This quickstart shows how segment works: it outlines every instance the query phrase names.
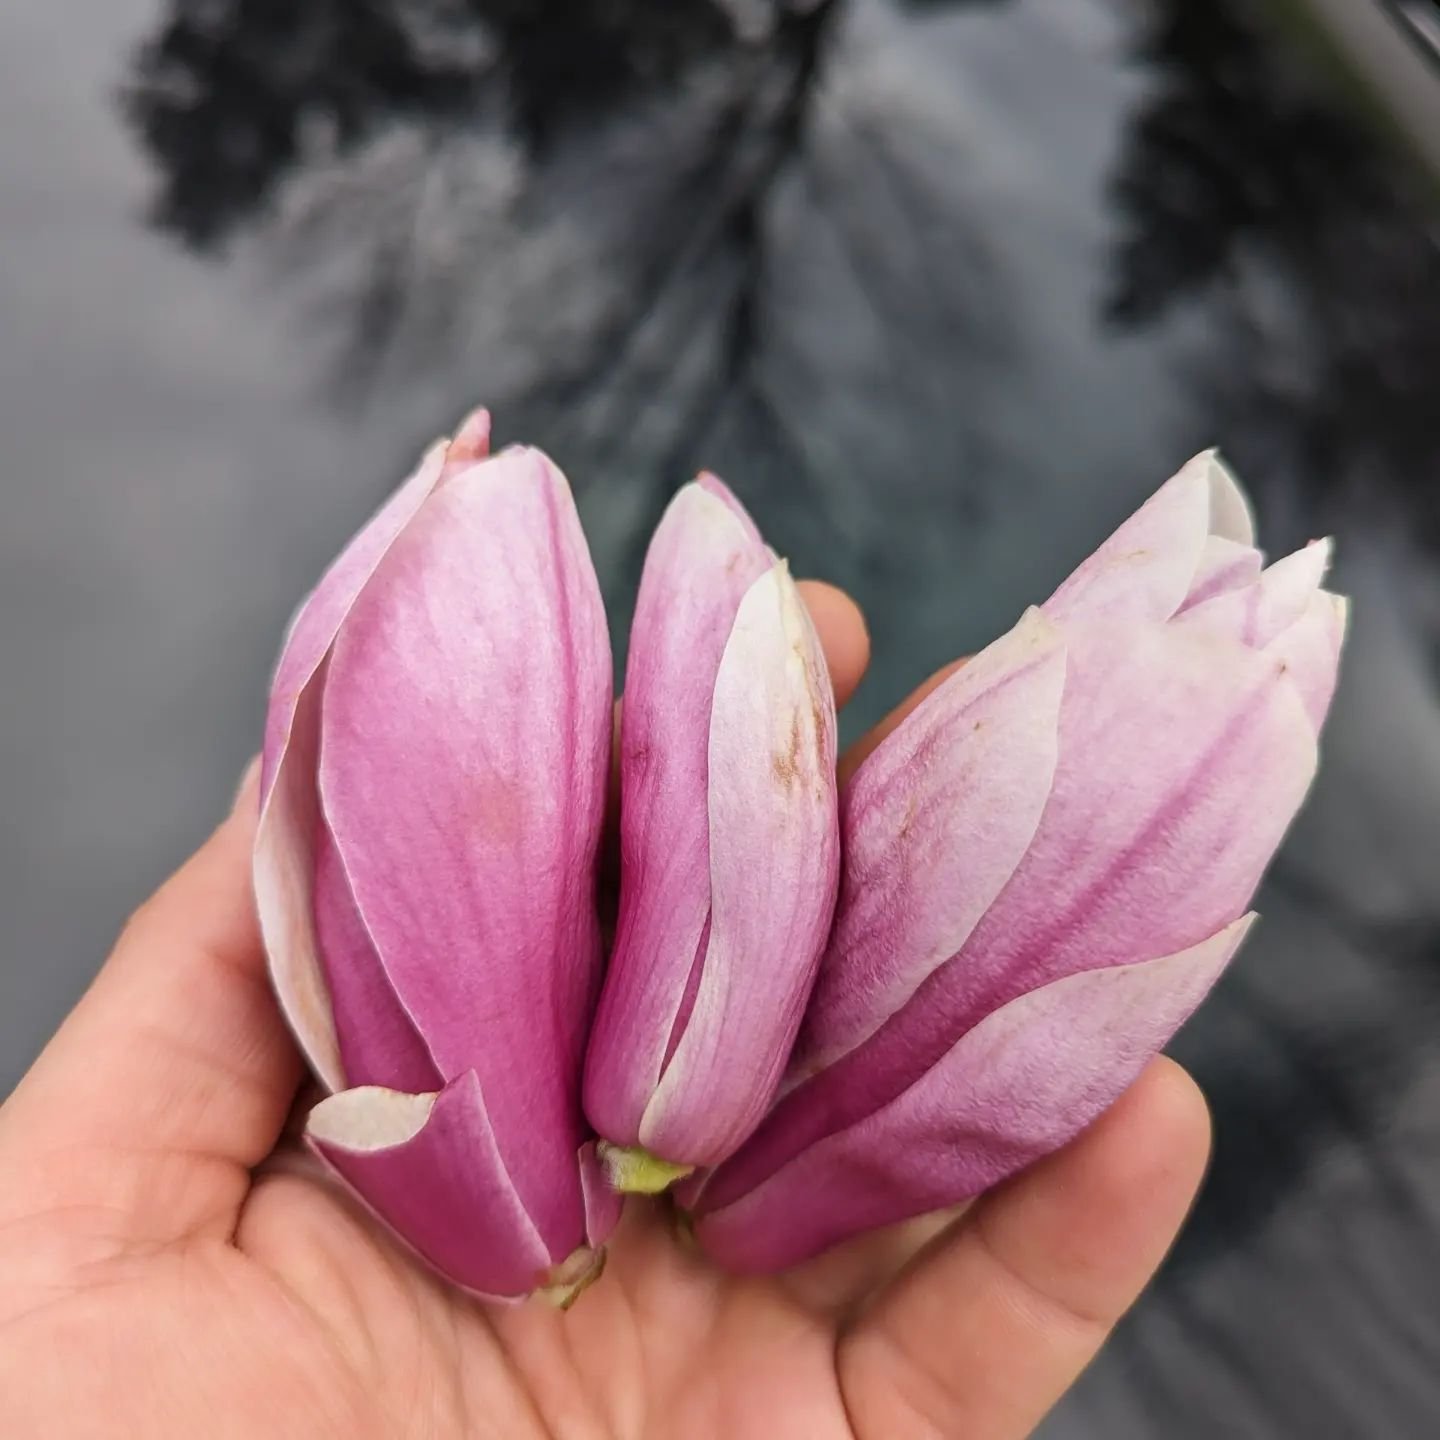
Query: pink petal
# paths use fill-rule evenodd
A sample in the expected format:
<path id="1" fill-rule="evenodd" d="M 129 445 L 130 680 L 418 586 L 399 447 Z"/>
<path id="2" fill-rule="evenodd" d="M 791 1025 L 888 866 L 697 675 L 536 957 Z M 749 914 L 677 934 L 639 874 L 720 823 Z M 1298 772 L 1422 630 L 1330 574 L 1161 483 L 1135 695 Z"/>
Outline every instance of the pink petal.
<path id="1" fill-rule="evenodd" d="M 513 1184 L 497 1142 L 480 1083 L 473 1072 L 465 1072 L 436 1094 L 411 1095 L 371 1086 L 344 1091 L 321 1102 L 309 1115 L 306 1135 L 311 1145 L 384 1222 L 446 1278 L 486 1298 L 520 1298 L 544 1284 L 548 1269 L 584 1241 L 577 1223 L 569 1247 L 557 1255 L 548 1248 Z"/>
<path id="2" fill-rule="evenodd" d="M 1256 652 L 1171 628 L 1141 626 L 1115 632 L 1085 627 L 1069 633 L 1069 664 L 1054 788 L 1030 852 L 957 958 L 918 993 L 885 1039 L 898 1055 L 907 1044 L 930 1056 L 995 1005 L 1073 971 L 1122 964 L 1157 950 L 1174 954 L 1221 928 L 1247 908 L 1260 878 L 1309 788 L 1317 763 L 1314 733 L 1295 692 L 1273 661 Z"/>
<path id="3" fill-rule="evenodd" d="M 621 818 L 622 884 L 617 934 L 587 1055 L 585 1098 L 591 1124 L 618 1144 L 637 1144 L 641 1117 L 659 1081 L 697 951 L 710 918 L 711 890 L 707 793 L 711 716 L 717 675 L 744 594 L 774 563 L 749 518 L 713 476 L 678 491 L 654 534 L 646 559 L 632 628 L 621 722 Z"/>
<path id="4" fill-rule="evenodd" d="M 1339 662 L 1348 624 L 1348 602 L 1345 598 L 1322 591 L 1311 596 L 1305 612 L 1297 622 L 1281 632 L 1266 648 L 1266 653 L 1282 665 L 1290 682 L 1294 684 L 1317 735 L 1327 714 L 1337 683 Z"/>
<path id="5" fill-rule="evenodd" d="M 278 662 L 270 696 L 262 764 L 262 807 L 254 856 L 254 882 L 258 912 L 273 984 L 281 1007 L 316 1076 L 331 1089 L 342 1088 L 344 1079 L 327 990 L 317 952 L 311 909 L 318 810 L 313 781 L 318 745 L 320 671 L 341 623 L 381 559 L 437 485 L 447 448 L 443 441 L 431 449 L 418 469 L 345 549 L 298 612 Z"/>
<path id="6" fill-rule="evenodd" d="M 352 1087 L 378 1085 L 415 1094 L 440 1089 L 445 1083 L 416 1027 L 397 997 L 356 907 L 338 850 L 324 824 L 316 828 L 317 858 L 313 900 L 316 939 L 323 967 L 347 1084 Z"/>
<path id="7" fill-rule="evenodd" d="M 428 451 L 418 468 L 345 548 L 297 613 L 278 663 L 268 707 L 262 766 L 262 810 L 254 860 L 257 905 L 274 987 L 285 1015 L 317 1076 L 333 1090 L 344 1084 L 341 1060 L 311 917 L 311 893 L 315 864 L 313 841 L 319 821 L 313 779 L 318 743 L 320 671 L 341 623 L 381 559 L 442 478 L 449 457 L 480 454 L 488 442 L 489 416 L 480 410 L 468 419 L 453 444 L 440 441 Z"/>
<path id="8" fill-rule="evenodd" d="M 489 412 L 479 408 L 468 416 L 452 441 L 440 440 L 430 447 L 417 468 L 349 542 L 296 613 L 272 683 L 263 757 L 262 797 L 269 795 L 302 691 L 318 671 L 347 612 L 392 543 L 438 484 L 488 453 L 490 422 Z"/>
<path id="9" fill-rule="evenodd" d="M 1045 614 L 1056 622 L 1077 619 L 1168 619 L 1180 607 L 1199 568 L 1210 526 L 1213 455 L 1199 455 L 1157 491 L 1045 601 Z"/>
<path id="10" fill-rule="evenodd" d="M 415 473 L 396 490 L 371 520 L 354 536 L 297 612 L 281 654 L 273 681 L 267 718 L 262 773 L 262 805 L 269 794 L 282 759 L 302 692 L 316 675 L 348 611 L 389 548 L 434 489 L 445 466 L 448 442 L 442 441 L 431 447 Z"/>
<path id="11" fill-rule="evenodd" d="M 1259 578 L 1263 564 L 1261 552 L 1249 545 L 1244 545 L 1212 534 L 1206 540 L 1199 565 L 1187 595 L 1178 613 L 1182 614 L 1202 602 L 1229 591 L 1244 588 Z"/>
<path id="12" fill-rule="evenodd" d="M 1210 512 L 1209 531 L 1211 535 L 1245 547 L 1254 547 L 1256 540 L 1255 523 L 1248 499 L 1236 476 L 1220 458 L 1217 451 L 1208 452 L 1210 464 L 1208 475 L 1210 486 Z"/>
<path id="13" fill-rule="evenodd" d="M 1068 622 L 1080 619 L 1115 622 L 1139 619 L 1164 620 L 1175 614 L 1184 602 L 1199 571 L 1209 534 L 1247 544 L 1248 512 L 1235 482 L 1209 451 L 1190 461 L 1107 540 L 1061 586 L 1043 608 L 1051 620 Z"/>
<path id="14" fill-rule="evenodd" d="M 393 988 L 447 1079 L 476 1070 L 496 1140 L 527 1210 L 552 1250 L 581 1225 L 579 1190 L 557 1179 L 573 1173 L 581 1132 L 577 1092 L 584 1034 L 599 975 L 595 872 L 610 747 L 611 691 L 608 640 L 599 591 L 567 484 L 539 452 L 516 450 L 462 471 L 440 488 L 395 544 L 357 601 L 334 646 L 325 696 L 319 789 L 357 907 Z"/>
<path id="15" fill-rule="evenodd" d="M 751 546 L 764 547 L 765 543 L 758 528 L 748 512 L 727 485 L 717 476 L 709 472 L 703 472 L 696 477 L 695 485 L 721 501 L 739 524 Z M 765 546 L 767 554 L 772 553 Z"/>
<path id="16" fill-rule="evenodd" d="M 592 1140 L 581 1146 L 578 1152 L 579 1173 L 584 1206 L 586 1239 L 590 1246 L 597 1248 L 605 1244 L 613 1233 L 620 1220 L 625 1198 L 610 1185 L 603 1163 L 598 1157 L 596 1143 Z"/>
<path id="17" fill-rule="evenodd" d="M 714 1164 L 732 1151 L 757 1124 L 774 1095 L 798 1027 L 835 905 L 839 852 L 835 770 L 835 711 L 825 660 L 807 612 L 783 561 L 754 582 L 742 601 L 716 677 L 709 735 L 708 791 L 711 928 L 692 1014 L 642 1121 L 639 1140 L 653 1154 L 681 1163 Z"/>
<path id="18" fill-rule="evenodd" d="M 283 750 L 261 811 L 253 858 L 253 884 L 272 985 L 286 1019 L 317 1078 L 330 1090 L 343 1089 L 345 1080 L 330 999 L 319 955 L 312 908 L 316 837 L 322 827 L 314 781 L 317 762 L 321 682 L 317 677 L 305 685 L 287 720 Z"/>
<path id="19" fill-rule="evenodd" d="M 800 1071 L 816 1070 L 865 1040 L 912 997 L 923 980 L 958 951 L 1025 855 L 1048 798 L 1057 758 L 1059 716 L 1066 658 L 1059 631 L 1037 610 L 1031 610 L 1011 632 L 994 643 L 937 689 L 861 766 L 842 799 L 843 873 L 839 911 L 795 1057 Z"/>
<path id="20" fill-rule="evenodd" d="M 474 411 L 464 420 L 449 445 L 442 477 L 442 482 L 450 479 L 462 469 L 487 458 L 490 452 L 491 418 L 488 411 L 482 408 Z"/>
<path id="21" fill-rule="evenodd" d="M 960 1203 L 1068 1142 L 1113 1102 L 1201 1002 L 1236 950 L 1253 917 L 1246 917 L 1190 949 L 1158 960 L 1073 974 L 1028 993 L 986 1016 L 955 1043 L 926 1073 L 888 1105 L 799 1153 L 753 1188 L 736 1194 L 727 1185 L 723 1167 L 703 1196 L 696 1234 L 709 1254 L 726 1267 L 743 1272 L 772 1272 L 790 1267 L 861 1231 Z"/>
<path id="22" fill-rule="evenodd" d="M 1177 620 L 1178 626 L 1208 630 L 1259 650 L 1300 619 L 1323 582 L 1331 559 L 1331 542 L 1322 539 L 1271 564 L 1251 585 L 1229 590 L 1188 609 Z"/>

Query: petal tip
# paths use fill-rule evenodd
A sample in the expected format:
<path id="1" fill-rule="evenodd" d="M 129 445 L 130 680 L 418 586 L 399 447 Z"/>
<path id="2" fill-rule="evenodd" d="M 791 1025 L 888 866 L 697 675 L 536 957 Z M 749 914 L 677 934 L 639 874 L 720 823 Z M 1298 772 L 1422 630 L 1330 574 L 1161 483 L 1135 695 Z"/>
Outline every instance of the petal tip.
<path id="1" fill-rule="evenodd" d="M 491 418 L 487 409 L 477 408 L 467 415 L 448 442 L 439 442 L 438 448 L 443 448 L 443 480 L 448 480 L 461 470 L 486 459 L 490 452 Z"/>
<path id="2" fill-rule="evenodd" d="M 307 1140 L 321 1147 L 333 1147 L 359 1153 L 389 1149 L 413 1139 L 425 1127 L 438 1097 L 436 1093 L 411 1094 L 372 1085 L 352 1088 L 327 1097 L 314 1107 L 307 1118 L 305 1133 Z"/>
<path id="3" fill-rule="evenodd" d="M 1247 495 L 1236 474 L 1223 457 L 1218 447 L 1211 447 L 1195 459 L 1203 463 L 1210 495 L 1210 533 L 1249 546 L 1254 546 L 1256 530 L 1253 512 Z"/>
<path id="4" fill-rule="evenodd" d="M 1347 637 L 1351 619 L 1353 602 L 1351 596 L 1331 593 L 1329 598 L 1331 603 L 1341 642 Z"/>

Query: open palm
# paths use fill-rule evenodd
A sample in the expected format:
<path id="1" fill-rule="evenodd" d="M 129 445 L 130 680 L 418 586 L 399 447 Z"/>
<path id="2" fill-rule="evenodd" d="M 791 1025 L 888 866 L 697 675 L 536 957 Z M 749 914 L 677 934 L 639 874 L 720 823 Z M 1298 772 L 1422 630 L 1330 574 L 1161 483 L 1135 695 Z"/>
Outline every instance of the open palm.
<path id="1" fill-rule="evenodd" d="M 1183 1071 L 1161 1059 L 1089 1133 L 954 1220 L 921 1223 L 868 1237 L 786 1276 L 764 1281 L 725 1276 L 678 1239 L 662 1204 L 631 1201 L 603 1278 L 564 1315 L 537 1304 L 483 1307 L 431 1275 L 331 1182 L 288 1137 L 302 1067 L 269 993 L 248 888 L 254 805 L 253 779 L 218 832 L 134 918 L 98 979 L 0 1114 L 0 1433 L 8 1437 L 393 1437 L 642 1437 L 905 1440 L 909 1437 L 1021 1440 L 1086 1364 L 1152 1272 L 1181 1222 L 1206 1158 L 1205 1106 Z M 865 667 L 864 626 L 838 592 L 812 585 L 806 590 L 842 699 Z"/>

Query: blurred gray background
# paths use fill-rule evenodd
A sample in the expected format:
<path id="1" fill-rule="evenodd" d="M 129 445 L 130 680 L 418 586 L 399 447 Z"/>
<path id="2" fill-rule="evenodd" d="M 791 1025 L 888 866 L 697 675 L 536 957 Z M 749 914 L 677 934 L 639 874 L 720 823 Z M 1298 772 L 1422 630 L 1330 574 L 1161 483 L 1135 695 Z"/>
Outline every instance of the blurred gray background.
<path id="1" fill-rule="evenodd" d="M 544 443 L 573 476 L 618 635 L 623 632 L 645 535 L 673 488 L 703 463 L 728 477 L 796 568 L 847 585 L 870 614 L 876 662 L 846 724 L 853 735 L 938 664 L 993 637 L 1195 450 L 1218 441 L 1251 484 L 1273 550 L 1333 530 L 1356 624 L 1321 781 L 1260 901 L 1265 920 L 1240 963 L 1176 1048 L 1210 1092 L 1220 1128 L 1216 1166 L 1193 1226 L 1151 1296 L 1044 1434 L 1055 1437 L 1432 1437 L 1440 1410 L 1440 563 L 1440 307 L 1439 70 L 1423 39 L 1433 0 L 1261 4 L 1238 0 L 808 0 L 77 0 L 0 13 L 0 902 L 0 1094 L 12 1086 L 91 975 L 130 908 L 204 835 L 258 741 L 267 672 L 288 614 L 325 562 L 428 442 L 478 399 L 494 407 L 498 438 Z"/>

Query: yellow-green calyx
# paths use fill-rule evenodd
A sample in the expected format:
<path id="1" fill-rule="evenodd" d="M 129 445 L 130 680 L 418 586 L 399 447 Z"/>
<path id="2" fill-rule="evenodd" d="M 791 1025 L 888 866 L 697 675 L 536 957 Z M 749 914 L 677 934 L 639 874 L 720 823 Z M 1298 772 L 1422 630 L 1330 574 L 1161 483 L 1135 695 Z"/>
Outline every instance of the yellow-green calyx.
<path id="1" fill-rule="evenodd" d="M 662 1192 L 675 1182 L 690 1174 L 695 1166 L 670 1162 L 653 1155 L 641 1147 L 624 1147 L 601 1141 L 596 1148 L 613 1189 L 622 1193 L 655 1195 Z"/>

